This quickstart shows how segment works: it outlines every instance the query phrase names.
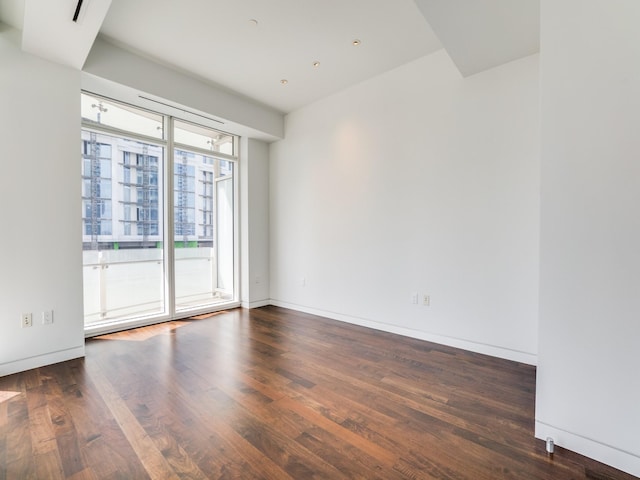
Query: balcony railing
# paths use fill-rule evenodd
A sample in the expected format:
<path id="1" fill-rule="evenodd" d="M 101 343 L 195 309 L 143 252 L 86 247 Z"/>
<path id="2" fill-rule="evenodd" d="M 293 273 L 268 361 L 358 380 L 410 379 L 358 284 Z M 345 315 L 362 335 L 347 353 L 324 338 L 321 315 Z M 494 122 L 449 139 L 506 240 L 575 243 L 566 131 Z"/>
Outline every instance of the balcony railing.
<path id="1" fill-rule="evenodd" d="M 115 321 L 164 313 L 166 306 L 164 287 L 165 273 L 163 249 L 126 249 L 97 251 L 88 250 L 83 252 L 84 300 L 85 325 Z M 232 299 L 232 293 L 220 290 L 217 285 L 216 262 L 213 248 L 186 248 L 175 250 L 175 275 L 176 309 L 180 310 L 226 302 Z"/>

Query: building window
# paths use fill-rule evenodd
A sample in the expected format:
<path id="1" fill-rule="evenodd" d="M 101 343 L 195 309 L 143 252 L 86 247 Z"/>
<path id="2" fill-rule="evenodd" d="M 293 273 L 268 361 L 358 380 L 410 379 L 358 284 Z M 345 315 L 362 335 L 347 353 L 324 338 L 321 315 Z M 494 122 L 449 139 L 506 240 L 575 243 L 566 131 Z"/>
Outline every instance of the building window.
<path id="1" fill-rule="evenodd" d="M 159 235 L 159 202 L 160 198 L 158 194 L 159 162 L 158 156 L 161 152 L 146 144 L 142 144 L 137 151 L 122 151 L 122 197 L 121 202 L 123 214 L 123 235 L 131 237 L 129 240 L 148 242 L 150 237 Z M 133 207 L 135 211 L 135 216 L 130 215 Z M 122 145 L 122 149 L 129 145 Z M 132 231 L 132 224 L 136 226 Z"/>
<path id="2" fill-rule="evenodd" d="M 83 189 L 82 193 L 83 203 L 83 216 L 84 234 L 89 237 L 92 244 L 97 245 L 100 237 L 112 234 L 112 221 L 111 202 L 112 198 L 111 169 L 111 145 L 99 142 L 96 133 L 90 133 L 87 139 L 82 140 L 82 169 Z"/>
<path id="3" fill-rule="evenodd" d="M 236 261 L 234 227 L 235 178 L 234 174 L 237 137 L 208 128 L 85 93 L 81 98 L 83 128 L 81 135 L 82 179 L 83 261 L 85 324 L 89 327 L 141 318 L 176 318 L 181 311 L 203 309 L 236 301 L 234 272 Z M 167 191 L 170 178 L 173 184 L 173 191 Z M 167 293 L 174 301 L 167 301 Z M 170 152 L 167 145 L 174 145 Z"/>

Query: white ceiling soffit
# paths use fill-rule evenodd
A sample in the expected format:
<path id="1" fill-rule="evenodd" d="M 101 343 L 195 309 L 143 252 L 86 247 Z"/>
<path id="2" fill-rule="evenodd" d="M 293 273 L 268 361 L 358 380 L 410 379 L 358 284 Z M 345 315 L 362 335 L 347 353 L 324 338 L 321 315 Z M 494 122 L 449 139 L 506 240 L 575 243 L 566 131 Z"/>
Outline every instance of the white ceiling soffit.
<path id="1" fill-rule="evenodd" d="M 463 76 L 469 76 L 487 69 L 539 52 L 540 0 L 414 0 Z"/>
<path id="2" fill-rule="evenodd" d="M 191 0 L 187 1 L 165 0 L 114 0 L 101 29 L 101 36 L 111 43 L 203 80 L 226 88 L 283 112 L 289 112 L 326 96 L 440 49 L 441 44 L 412 0 Z M 355 39 L 362 41 L 357 47 L 352 44 Z"/>
<path id="3" fill-rule="evenodd" d="M 72 21 L 80 0 L 25 0 L 22 43 L 23 50 L 51 61 L 81 70 L 109 8 L 112 0 L 83 0 L 78 13 L 77 22 Z"/>
<path id="4" fill-rule="evenodd" d="M 24 8 L 25 0 L 0 0 L 0 21 L 17 29 L 20 30 L 22 29 L 24 13 Z"/>

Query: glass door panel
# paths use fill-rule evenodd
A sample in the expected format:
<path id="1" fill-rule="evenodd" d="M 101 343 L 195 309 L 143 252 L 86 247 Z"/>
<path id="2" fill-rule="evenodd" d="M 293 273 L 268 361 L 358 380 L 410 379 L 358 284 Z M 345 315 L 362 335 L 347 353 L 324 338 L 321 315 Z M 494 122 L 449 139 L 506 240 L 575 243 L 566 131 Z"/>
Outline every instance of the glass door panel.
<path id="1" fill-rule="evenodd" d="M 217 186 L 220 180 L 227 179 L 233 184 L 233 163 L 212 157 L 202 152 L 176 148 L 174 152 L 174 213 L 175 303 L 177 311 L 209 306 L 233 300 L 233 247 L 228 258 L 220 255 L 220 242 L 233 242 L 233 217 L 231 217 L 231 228 L 229 232 L 220 228 L 219 218 L 220 214 L 218 190 Z M 231 262 L 231 276 L 226 285 L 221 285 L 220 268 L 225 267 L 227 260 Z M 226 237 L 227 233 L 231 233 L 231 240 Z"/>
<path id="2" fill-rule="evenodd" d="M 164 281 L 165 275 L 165 263 L 163 245 L 163 196 L 161 186 L 163 182 L 164 146 L 108 134 L 82 130 L 83 223 L 83 262 L 85 325 L 92 325 L 117 321 L 130 318 L 164 313 L 166 309 Z"/>
<path id="3" fill-rule="evenodd" d="M 218 269 L 217 274 L 218 290 L 221 296 L 230 298 L 233 296 L 234 274 L 234 251 L 233 218 L 234 208 L 233 201 L 234 197 L 233 190 L 233 179 L 231 175 L 218 178 L 216 184 L 216 215 L 217 247 Z"/>
<path id="4" fill-rule="evenodd" d="M 148 324 L 152 317 L 160 321 L 186 315 L 236 301 L 235 283 L 234 194 L 234 171 L 238 138 L 230 134 L 84 92 L 81 96 L 82 128 L 81 138 L 84 302 L 85 324 L 87 331 L 110 329 L 118 324 L 135 325 L 140 319 Z"/>

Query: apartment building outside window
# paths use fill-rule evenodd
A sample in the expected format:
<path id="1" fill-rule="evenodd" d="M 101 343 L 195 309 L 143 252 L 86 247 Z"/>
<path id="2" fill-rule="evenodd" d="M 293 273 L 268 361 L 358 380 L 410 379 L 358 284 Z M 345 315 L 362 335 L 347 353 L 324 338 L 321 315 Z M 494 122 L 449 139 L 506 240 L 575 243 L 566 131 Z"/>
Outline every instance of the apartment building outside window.
<path id="1" fill-rule="evenodd" d="M 82 195 L 85 325 L 92 326 L 155 316 L 162 319 L 180 316 L 181 312 L 208 308 L 236 301 L 234 274 L 236 258 L 234 232 L 235 216 L 235 153 L 238 138 L 209 128 L 84 93 L 82 97 L 83 130 L 81 134 L 82 156 Z M 170 183 L 166 172 L 173 174 Z"/>

